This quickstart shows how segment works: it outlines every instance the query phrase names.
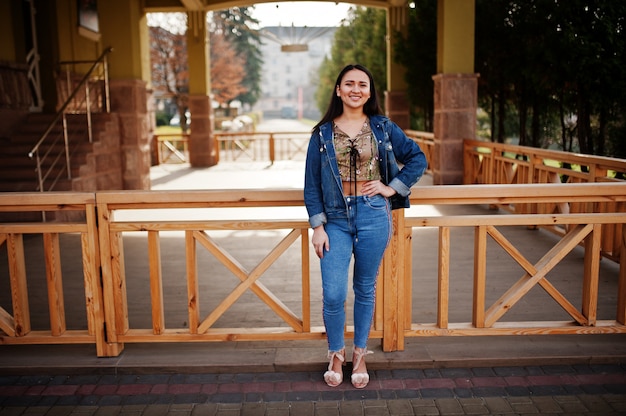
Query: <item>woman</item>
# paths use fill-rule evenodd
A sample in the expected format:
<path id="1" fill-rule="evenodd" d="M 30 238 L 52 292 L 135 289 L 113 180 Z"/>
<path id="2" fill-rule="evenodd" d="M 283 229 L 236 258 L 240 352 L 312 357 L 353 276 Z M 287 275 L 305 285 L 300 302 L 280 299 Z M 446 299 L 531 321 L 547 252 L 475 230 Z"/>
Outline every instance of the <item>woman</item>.
<path id="1" fill-rule="evenodd" d="M 418 145 L 407 137 L 397 125 L 382 115 L 373 79 L 369 70 L 360 65 L 348 65 L 338 75 L 329 107 L 321 120 L 314 128 L 307 151 L 304 196 L 310 224 L 313 229 L 312 243 L 316 254 L 320 259 L 323 295 L 323 317 L 327 335 L 329 364 L 323 378 L 330 387 L 342 384 L 345 359 L 344 325 L 350 261 L 354 255 L 353 279 L 354 301 L 354 333 L 351 382 L 355 388 L 365 388 L 369 381 L 364 356 L 369 353 L 367 345 L 374 309 L 376 279 L 380 264 L 392 232 L 391 209 L 408 207 L 410 189 L 422 175 L 426 167 L 426 159 Z M 398 168 L 397 160 L 403 165 L 402 170 Z"/>

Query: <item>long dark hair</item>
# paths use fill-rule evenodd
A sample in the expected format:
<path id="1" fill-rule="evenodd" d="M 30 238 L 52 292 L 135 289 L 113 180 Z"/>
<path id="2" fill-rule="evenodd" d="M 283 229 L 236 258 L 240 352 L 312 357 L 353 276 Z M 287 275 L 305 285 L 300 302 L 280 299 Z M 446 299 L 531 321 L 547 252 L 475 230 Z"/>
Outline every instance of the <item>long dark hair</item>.
<path id="1" fill-rule="evenodd" d="M 383 114 L 382 112 L 378 98 L 373 77 L 370 71 L 365 67 L 359 64 L 349 64 L 342 69 L 338 76 L 333 88 L 329 105 L 322 119 L 314 126 L 313 131 L 317 131 L 321 125 L 336 118 L 343 113 L 343 103 L 336 93 L 336 89 L 340 84 L 343 77 L 347 72 L 355 69 L 363 72 L 368 76 L 370 84 L 370 97 L 363 107 L 364 112 L 367 116 Z"/>

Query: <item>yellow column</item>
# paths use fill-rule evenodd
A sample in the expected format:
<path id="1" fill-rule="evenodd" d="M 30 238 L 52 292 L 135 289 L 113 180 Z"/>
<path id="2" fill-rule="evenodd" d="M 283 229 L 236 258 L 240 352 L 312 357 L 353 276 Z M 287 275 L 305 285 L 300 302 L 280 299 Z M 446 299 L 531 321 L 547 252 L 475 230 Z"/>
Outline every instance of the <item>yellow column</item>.
<path id="1" fill-rule="evenodd" d="M 475 139 L 476 131 L 477 87 L 477 76 L 474 72 L 474 44 L 475 0 L 438 0 L 438 28 L 437 73 L 434 77 L 434 127 L 435 145 L 433 159 L 433 183 L 438 184 L 463 184 L 463 139 Z"/>
<path id="2" fill-rule="evenodd" d="M 142 1 L 136 0 L 110 0 L 98 2 L 99 23 L 102 36 L 101 43 L 103 47 L 113 46 L 114 51 L 109 63 L 109 73 L 111 78 L 138 79 L 149 83 L 150 77 L 150 61 L 147 19 L 142 9 Z"/>
<path id="3" fill-rule="evenodd" d="M 407 97 L 405 76 L 406 72 L 406 68 L 395 61 L 394 50 L 394 46 L 398 39 L 398 33 L 403 35 L 406 34 L 408 25 L 408 7 L 406 3 L 400 0 L 392 1 L 393 6 L 388 9 L 387 14 L 387 91 L 385 91 L 385 105 L 386 115 L 404 129 L 410 128 L 410 120 L 409 107 Z"/>
<path id="4" fill-rule="evenodd" d="M 21 13 L 21 8 L 11 4 L 11 2 L 0 2 L 0 22 L 3 22 L 0 26 L 0 36 L 4 41 L 0 45 L 0 60 L 5 61 L 18 61 L 15 45 L 17 40 L 14 35 L 15 30 L 14 25 L 19 27 L 23 26 L 17 23 L 22 21 L 24 18 Z"/>
<path id="5" fill-rule="evenodd" d="M 189 75 L 189 99 L 188 103 L 191 117 L 189 144 L 189 152 L 190 164 L 195 167 L 203 167 L 215 165 L 217 161 L 216 147 L 213 135 L 213 121 L 210 97 L 210 59 L 208 33 L 206 25 L 206 11 L 189 11 L 188 16 L 187 43 Z"/>
<path id="6" fill-rule="evenodd" d="M 475 0 L 438 0 L 438 18 L 437 73 L 474 73 L 474 52 Z"/>

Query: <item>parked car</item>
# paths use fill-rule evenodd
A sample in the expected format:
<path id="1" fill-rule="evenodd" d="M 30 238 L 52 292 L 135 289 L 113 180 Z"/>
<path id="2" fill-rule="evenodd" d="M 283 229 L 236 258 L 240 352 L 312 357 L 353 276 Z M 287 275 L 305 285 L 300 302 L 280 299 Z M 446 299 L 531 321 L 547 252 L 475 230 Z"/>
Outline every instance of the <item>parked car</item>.
<path id="1" fill-rule="evenodd" d="M 226 120 L 222 122 L 221 126 L 223 131 L 234 132 L 250 132 L 254 131 L 254 120 L 249 116 L 245 115 L 241 115 L 236 117 L 232 120 Z"/>
<path id="2" fill-rule="evenodd" d="M 180 117 L 178 113 L 176 113 L 170 120 L 170 126 L 180 126 Z M 188 126 L 191 122 L 190 113 L 188 110 L 185 114 L 186 115 Z"/>
<path id="3" fill-rule="evenodd" d="M 297 112 L 295 107 L 290 106 L 286 106 L 281 109 L 281 116 L 282 118 L 291 119 L 296 119 L 297 117 Z"/>

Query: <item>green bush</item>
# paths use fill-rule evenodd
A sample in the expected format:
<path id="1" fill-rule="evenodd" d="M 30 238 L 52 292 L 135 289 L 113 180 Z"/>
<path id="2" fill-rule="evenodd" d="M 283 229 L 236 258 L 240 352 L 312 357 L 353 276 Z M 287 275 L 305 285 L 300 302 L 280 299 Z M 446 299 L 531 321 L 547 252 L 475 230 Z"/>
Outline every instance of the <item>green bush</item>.
<path id="1" fill-rule="evenodd" d="M 170 117 L 165 113 L 161 112 L 160 113 L 156 113 L 155 117 L 156 119 L 156 126 L 165 126 L 169 125 L 169 121 Z"/>

